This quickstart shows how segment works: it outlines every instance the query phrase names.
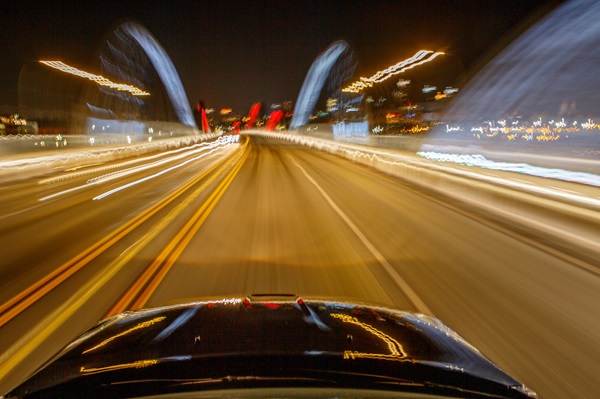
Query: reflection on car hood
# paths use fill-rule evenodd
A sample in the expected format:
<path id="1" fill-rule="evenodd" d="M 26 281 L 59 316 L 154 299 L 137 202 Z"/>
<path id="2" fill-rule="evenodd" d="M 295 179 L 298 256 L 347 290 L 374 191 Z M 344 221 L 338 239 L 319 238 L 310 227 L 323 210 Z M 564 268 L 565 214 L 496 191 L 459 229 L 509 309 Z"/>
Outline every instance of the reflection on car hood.
<path id="1" fill-rule="evenodd" d="M 124 397 L 211 389 L 285 386 L 311 386 L 376 389 L 442 394 L 449 393 L 456 397 L 479 397 L 480 392 L 508 398 L 535 397 L 534 393 L 485 358 L 462 338 L 435 318 L 367 304 L 304 298 L 288 295 L 252 295 L 248 297 L 212 299 L 124 313 L 102 321 L 68 346 L 33 376 L 7 396 L 56 397 Z"/>

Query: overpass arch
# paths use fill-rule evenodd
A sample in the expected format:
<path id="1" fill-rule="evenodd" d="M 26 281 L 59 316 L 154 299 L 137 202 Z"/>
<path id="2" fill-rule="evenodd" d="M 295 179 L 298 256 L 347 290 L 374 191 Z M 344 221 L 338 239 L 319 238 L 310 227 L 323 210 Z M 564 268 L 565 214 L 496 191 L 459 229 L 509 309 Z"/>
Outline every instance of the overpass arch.
<path id="1" fill-rule="evenodd" d="M 349 46 L 347 42 L 340 40 L 333 43 L 323 52 L 319 54 L 311 66 L 306 76 L 298 96 L 294 109 L 292 120 L 290 124 L 290 129 L 295 129 L 301 126 L 308 124 L 309 118 L 315 108 L 318 99 L 328 77 L 332 69 L 338 60 L 345 52 L 349 50 Z"/>
<path id="2" fill-rule="evenodd" d="M 138 43 L 150 60 L 162 83 L 166 91 L 177 117 L 182 124 L 195 127 L 196 125 L 183 85 L 177 72 L 171 60 L 165 51 L 147 29 L 137 23 L 127 22 L 120 25 L 121 29 Z"/>

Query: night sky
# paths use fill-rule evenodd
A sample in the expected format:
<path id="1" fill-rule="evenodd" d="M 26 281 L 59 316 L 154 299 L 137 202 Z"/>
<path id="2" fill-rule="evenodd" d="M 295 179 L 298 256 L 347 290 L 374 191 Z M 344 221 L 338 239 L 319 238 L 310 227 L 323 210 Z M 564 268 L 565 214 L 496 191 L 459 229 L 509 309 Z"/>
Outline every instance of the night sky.
<path id="1" fill-rule="evenodd" d="M 420 49 L 446 52 L 458 57 L 468 71 L 518 27 L 558 2 L 549 0 L 463 1 L 400 0 L 390 1 L 299 1 L 291 0 L 269 1 L 93 1 L 32 1 L 2 0 L 0 31 L 0 105 L 17 106 L 17 84 L 20 69 L 25 63 L 45 59 L 58 59 L 70 65 L 96 73 L 98 52 L 103 38 L 121 22 L 130 21 L 138 22 L 151 32 L 166 51 L 177 69 L 191 103 L 201 100 L 210 108 L 232 107 L 237 113 L 246 113 L 254 101 L 269 104 L 286 100 L 295 100 L 307 72 L 315 57 L 334 41 L 342 39 L 349 43 L 357 60 L 357 75 L 368 76 L 412 55 Z"/>

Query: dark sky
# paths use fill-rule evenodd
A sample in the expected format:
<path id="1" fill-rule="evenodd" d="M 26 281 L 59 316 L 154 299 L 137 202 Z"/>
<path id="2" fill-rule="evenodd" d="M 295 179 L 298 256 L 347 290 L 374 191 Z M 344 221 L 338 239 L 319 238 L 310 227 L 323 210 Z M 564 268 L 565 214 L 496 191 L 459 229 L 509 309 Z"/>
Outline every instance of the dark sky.
<path id="1" fill-rule="evenodd" d="M 277 1 L 201 1 L 52 1 L 2 0 L 0 34 L 0 105 L 18 105 L 17 84 L 21 66 L 28 62 L 52 58 L 83 69 L 94 65 L 102 39 L 120 22 L 136 21 L 150 31 L 167 52 L 177 69 L 191 103 L 202 99 L 208 107 L 232 106 L 236 112 L 246 113 L 252 103 L 261 101 L 267 104 L 295 99 L 310 66 L 316 56 L 335 40 L 342 39 L 349 43 L 358 62 L 357 73 L 368 76 L 412 55 L 420 49 L 446 52 L 456 56 L 468 69 L 500 40 L 531 16 L 558 2 L 550 0 L 468 0 L 434 1 L 430 0 L 312 1 L 281 0 Z"/>

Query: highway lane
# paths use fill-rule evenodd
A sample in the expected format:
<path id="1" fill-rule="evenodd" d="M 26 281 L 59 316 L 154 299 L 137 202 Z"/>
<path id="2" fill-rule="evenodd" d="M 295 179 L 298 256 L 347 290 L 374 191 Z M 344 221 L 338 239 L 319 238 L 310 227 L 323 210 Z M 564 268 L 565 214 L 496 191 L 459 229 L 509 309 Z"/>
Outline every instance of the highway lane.
<path id="1" fill-rule="evenodd" d="M 91 163 L 75 170 L 59 170 L 46 177 L 0 186 L 0 236 L 6 244 L 2 249 L 2 261 L 0 271 L 0 303 L 22 290 L 30 281 L 71 258 L 84 248 L 103 237 L 114 228 L 152 204 L 195 175 L 197 170 L 207 167 L 228 154 L 210 153 L 211 149 L 207 145 L 188 148 L 184 151 L 176 151 L 101 165 Z M 97 196 L 124 187 L 120 200 L 93 200 Z M 126 185 L 141 182 L 140 187 L 145 188 L 132 195 L 126 195 L 131 189 Z M 26 275 L 22 277 L 24 265 L 35 265 Z M 197 158 L 193 167 L 177 167 Z M 165 171 L 169 172 L 148 181 L 143 180 Z M 160 181 L 160 190 L 156 190 L 156 180 Z M 117 172 L 119 179 L 110 180 Z"/>
<path id="2" fill-rule="evenodd" d="M 112 262 L 126 260 L 132 248 L 142 237 L 164 230 L 168 234 L 185 220 L 186 215 L 172 210 L 180 206 L 181 197 L 170 198 L 185 185 L 189 186 L 187 191 L 196 190 L 201 201 L 207 190 L 202 190 L 207 180 L 204 174 L 229 160 L 238 149 L 239 145 L 220 144 L 214 151 L 179 158 L 103 184 L 86 184 L 90 175 L 55 186 L 42 186 L 37 180 L 17 185 L 21 190 L 23 212 L 3 213 L 1 258 L 0 303 L 0 335 L 0 387 L 4 390 L 24 377 L 46 359 L 85 329 L 104 317 L 107 310 L 126 287 L 117 285 L 121 275 L 110 281 L 101 280 L 111 272 L 107 267 Z M 14 306 L 4 306 L 31 287 L 59 270 L 74 271 L 70 278 L 50 279 L 50 284 L 57 280 L 59 285 L 31 303 L 28 295 L 24 301 L 17 301 L 17 309 L 25 301 L 28 305 L 23 312 L 17 312 Z M 48 322 L 68 314 L 63 307 L 74 304 L 74 318 L 65 320 L 64 327 L 45 332 L 54 337 L 33 347 L 31 342 L 41 336 Z M 126 273 L 136 275 L 147 266 L 142 260 L 155 255 L 151 246 L 135 251 L 140 258 L 119 267 Z M 26 198 L 33 196 L 36 200 L 74 187 L 82 187 L 34 206 Z M 105 297 L 103 291 L 92 299 L 82 300 L 83 296 L 97 292 L 101 285 L 117 291 L 116 297 Z M 94 201 L 98 195 L 123 187 L 127 188 L 107 197 Z M 32 291 L 34 295 L 47 291 L 47 282 Z M 13 361 L 23 364 L 13 369 L 5 365 Z M 134 180 L 142 183 L 128 187 Z M 188 193 L 184 190 L 180 196 L 184 198 Z M 23 345 L 31 345 L 24 352 Z M 14 210 L 20 206 L 12 203 Z M 137 219 L 137 228 L 132 224 Z M 124 227 L 131 230 L 128 235 Z M 120 269 L 114 266 L 115 273 Z"/>
<path id="3" fill-rule="evenodd" d="M 223 295 L 253 292 L 290 292 L 305 295 L 332 295 L 379 302 L 410 310 L 418 310 L 385 270 L 380 261 L 332 207 L 337 206 L 351 221 L 355 227 L 406 282 L 432 312 L 478 347 L 493 360 L 536 390 L 542 398 L 593 398 L 600 394 L 596 378 L 600 373 L 600 316 L 597 306 L 600 296 L 600 279 L 550 254 L 530 246 L 520 236 L 512 236 L 468 215 L 468 210 L 456 210 L 441 203 L 441 199 L 425 197 L 397 180 L 333 156 L 255 137 L 257 148 L 209 218 L 150 300 L 149 305 L 206 295 Z M 307 176 L 322 188 L 331 201 L 327 201 Z"/>
<path id="4" fill-rule="evenodd" d="M 597 277 L 470 216 L 467 210 L 456 210 L 443 204 L 442 199 L 430 198 L 397 180 L 336 157 L 283 142 L 253 137 L 250 155 L 186 246 L 147 303 L 148 306 L 200 296 L 257 293 L 290 292 L 305 295 L 330 296 L 372 301 L 403 309 L 430 312 L 460 333 L 496 362 L 537 391 L 542 398 L 592 398 L 600 393 L 594 377 L 599 374 L 600 320 L 596 304 L 600 298 L 600 281 Z M 24 373 L 61 346 L 75 334 L 103 317 L 146 267 L 205 203 L 217 181 L 179 212 L 176 220 L 132 257 L 94 293 L 85 297 L 85 303 L 56 331 L 50 332 L 45 345 L 37 349 L 27 366 L 12 374 Z M 67 303 L 80 288 L 108 273 L 108 264 L 126 255 L 158 225 L 159 221 L 151 218 L 144 225 L 52 292 L 23 315 L 0 329 L 0 342 L 35 328 L 35 322 Z M 95 212 L 94 224 L 123 207 L 119 220 L 130 218 L 140 200 L 159 197 L 208 166 L 204 162 L 160 183 L 133 188 L 130 194 L 118 194 Z M 56 204 L 74 220 L 94 208 L 88 192 L 81 208 Z M 73 222 L 71 236 L 62 238 L 66 242 L 77 241 L 75 232 L 84 235 L 90 228 Z M 44 215 L 36 228 L 41 232 L 59 223 Z M 48 249 L 48 257 L 61 257 L 62 250 Z M 99 224 L 100 235 L 108 231 Z M 0 389 L 10 383 L 0 380 Z M 20 376 L 11 375 L 10 384 Z M 167 210 L 156 216 L 166 217 Z"/>

